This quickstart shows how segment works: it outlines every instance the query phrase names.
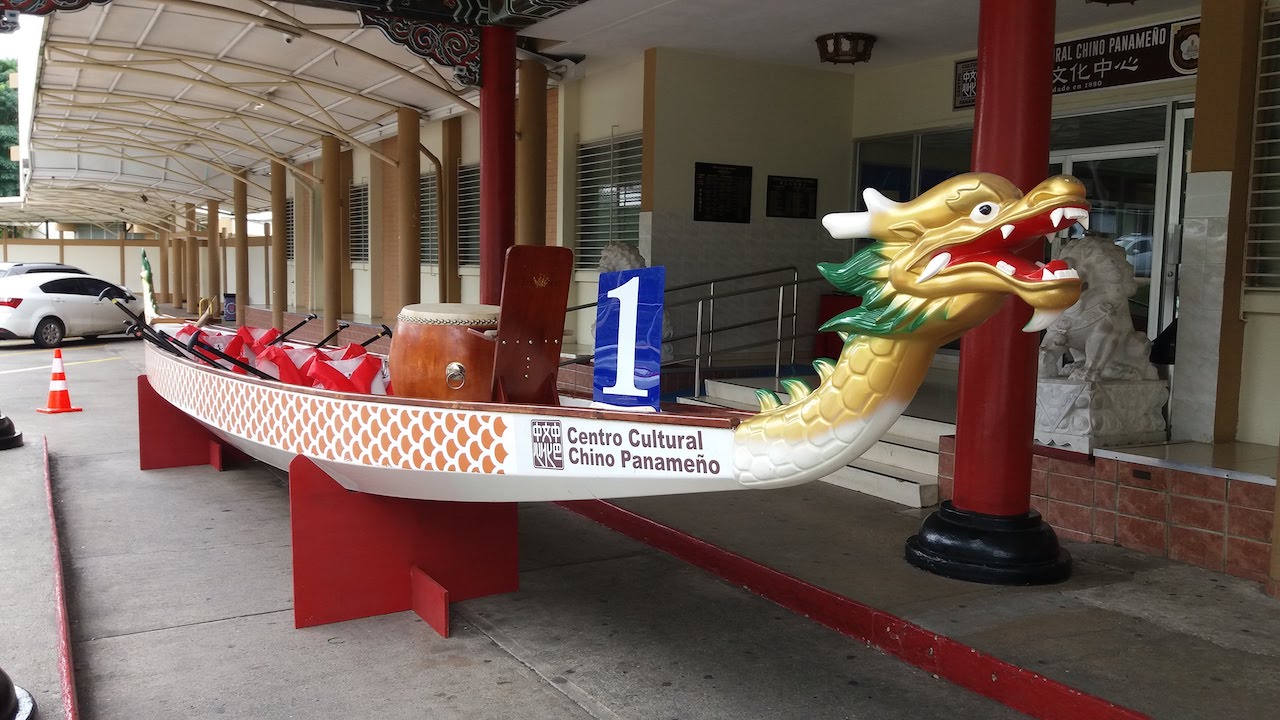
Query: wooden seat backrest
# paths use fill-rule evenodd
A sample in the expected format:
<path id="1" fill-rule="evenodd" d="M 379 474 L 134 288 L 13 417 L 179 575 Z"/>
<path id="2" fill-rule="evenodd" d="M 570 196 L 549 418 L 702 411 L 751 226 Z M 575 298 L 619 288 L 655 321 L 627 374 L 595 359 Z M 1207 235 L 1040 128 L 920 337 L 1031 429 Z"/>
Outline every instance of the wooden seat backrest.
<path id="1" fill-rule="evenodd" d="M 573 254 L 569 248 L 544 246 L 513 246 L 508 250 L 505 263 L 494 363 L 494 400 L 500 402 L 543 404 L 558 405 L 557 377 L 561 354 L 567 304 L 572 274 Z"/>

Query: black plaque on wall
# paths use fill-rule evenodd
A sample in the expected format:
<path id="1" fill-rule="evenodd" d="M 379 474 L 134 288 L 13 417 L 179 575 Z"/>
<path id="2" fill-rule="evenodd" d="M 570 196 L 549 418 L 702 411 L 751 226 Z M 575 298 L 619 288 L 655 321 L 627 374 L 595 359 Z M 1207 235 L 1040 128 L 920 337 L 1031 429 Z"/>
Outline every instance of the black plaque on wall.
<path id="1" fill-rule="evenodd" d="M 769 175 L 767 179 L 766 206 L 766 216 L 771 217 L 816 219 L 817 179 L 811 178 Z"/>
<path id="2" fill-rule="evenodd" d="M 750 223 L 751 207 L 752 167 L 712 163 L 696 162 L 695 170 L 694 221 Z"/>

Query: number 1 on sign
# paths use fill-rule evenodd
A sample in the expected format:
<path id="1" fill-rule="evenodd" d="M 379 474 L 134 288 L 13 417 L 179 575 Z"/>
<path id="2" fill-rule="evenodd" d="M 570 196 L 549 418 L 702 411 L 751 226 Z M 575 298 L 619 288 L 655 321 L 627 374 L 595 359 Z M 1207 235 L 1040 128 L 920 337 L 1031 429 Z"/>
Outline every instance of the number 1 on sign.
<path id="1" fill-rule="evenodd" d="M 618 337 L 616 363 L 616 374 L 613 385 L 602 389 L 605 393 L 638 397 L 644 397 L 647 393 L 635 386 L 635 363 L 638 316 L 638 298 L 640 283 L 640 277 L 633 277 L 625 283 L 607 293 L 608 298 L 619 300 Z"/>

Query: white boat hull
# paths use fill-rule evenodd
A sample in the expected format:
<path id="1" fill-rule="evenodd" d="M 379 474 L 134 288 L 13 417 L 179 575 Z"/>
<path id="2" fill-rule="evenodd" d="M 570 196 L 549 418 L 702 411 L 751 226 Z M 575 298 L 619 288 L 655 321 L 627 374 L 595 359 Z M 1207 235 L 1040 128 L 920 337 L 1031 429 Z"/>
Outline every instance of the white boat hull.
<path id="1" fill-rule="evenodd" d="M 734 422 L 728 418 L 661 414 L 649 415 L 578 408 L 447 402 L 329 392 L 256 379 L 186 361 L 150 346 L 146 348 L 147 379 L 158 394 L 223 440 L 253 458 L 285 470 L 298 454 L 309 458 L 349 490 L 388 496 L 449 501 L 490 502 L 576 500 L 735 490 L 744 489 L 737 480 L 732 459 Z"/>

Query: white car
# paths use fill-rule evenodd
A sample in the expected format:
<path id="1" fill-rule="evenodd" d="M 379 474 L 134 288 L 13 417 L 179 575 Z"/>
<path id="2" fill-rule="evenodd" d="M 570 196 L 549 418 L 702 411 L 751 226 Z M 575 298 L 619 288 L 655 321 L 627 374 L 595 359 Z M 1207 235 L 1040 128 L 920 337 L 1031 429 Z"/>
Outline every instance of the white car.
<path id="1" fill-rule="evenodd" d="M 67 336 L 93 337 L 98 335 L 124 332 L 127 315 L 111 301 L 117 298 L 132 311 L 141 314 L 143 302 L 127 289 L 93 276 L 71 273 L 29 273 L 0 279 L 0 339 L 32 339 L 39 347 L 58 347 Z"/>

